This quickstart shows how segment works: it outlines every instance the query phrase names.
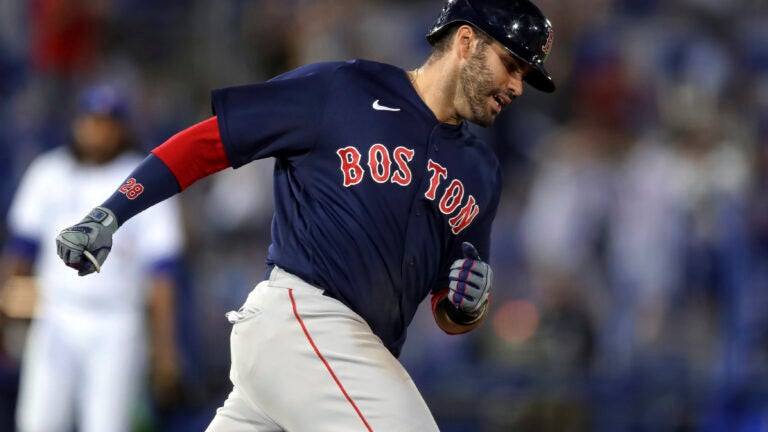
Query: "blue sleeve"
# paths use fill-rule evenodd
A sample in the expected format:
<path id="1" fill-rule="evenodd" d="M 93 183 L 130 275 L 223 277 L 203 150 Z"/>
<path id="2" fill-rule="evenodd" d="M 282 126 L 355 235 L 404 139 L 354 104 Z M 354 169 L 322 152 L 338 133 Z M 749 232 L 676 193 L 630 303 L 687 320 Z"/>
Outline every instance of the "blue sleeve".
<path id="1" fill-rule="evenodd" d="M 165 164 L 154 154 L 150 154 L 132 171 L 124 185 L 101 205 L 113 211 L 120 227 L 129 219 L 144 210 L 176 194 L 181 190 L 175 176 Z M 126 193 L 123 188 L 130 184 L 135 188 L 140 187 L 140 189 L 135 189 L 138 193 Z"/>
<path id="2" fill-rule="evenodd" d="M 315 145 L 327 98 L 327 94 L 334 68 L 334 62 L 307 66 L 280 76 L 265 83 L 219 89 L 212 92 L 212 102 L 214 114 L 218 117 L 220 135 L 228 158 L 235 169 L 256 159 L 271 157 L 294 160 L 307 154 Z"/>

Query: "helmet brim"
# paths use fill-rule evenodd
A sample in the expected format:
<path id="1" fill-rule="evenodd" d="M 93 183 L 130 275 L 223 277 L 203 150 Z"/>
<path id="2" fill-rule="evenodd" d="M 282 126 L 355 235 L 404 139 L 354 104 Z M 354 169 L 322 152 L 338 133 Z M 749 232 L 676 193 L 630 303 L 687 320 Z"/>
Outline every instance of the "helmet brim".
<path id="1" fill-rule="evenodd" d="M 553 93 L 556 89 L 555 84 L 549 73 L 543 66 L 543 62 L 536 59 L 532 62 L 526 59 L 525 52 L 518 54 L 513 48 L 521 49 L 519 47 L 511 46 L 506 46 L 502 43 L 508 52 L 520 61 L 530 66 L 531 68 L 529 72 L 525 75 L 524 80 L 530 85 L 540 91 L 548 93 Z"/>
<path id="2" fill-rule="evenodd" d="M 551 93 L 555 91 L 556 87 L 553 80 L 547 71 L 541 65 L 532 65 L 532 69 L 525 75 L 524 80 L 529 84 L 538 90 L 547 93 Z"/>

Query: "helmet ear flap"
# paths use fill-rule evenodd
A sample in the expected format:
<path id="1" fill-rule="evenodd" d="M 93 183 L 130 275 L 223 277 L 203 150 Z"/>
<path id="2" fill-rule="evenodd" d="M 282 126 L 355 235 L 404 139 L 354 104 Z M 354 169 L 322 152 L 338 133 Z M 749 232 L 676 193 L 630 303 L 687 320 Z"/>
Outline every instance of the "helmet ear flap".
<path id="1" fill-rule="evenodd" d="M 555 85 L 549 73 L 544 67 L 544 63 L 551 50 L 554 33 L 551 23 L 530 0 L 448 0 L 437 19 L 426 35 L 427 40 L 433 45 L 440 40 L 440 36 L 456 23 L 467 23 L 497 41 L 516 57 L 530 66 L 531 70 L 524 79 L 534 87 L 545 92 L 555 91 Z"/>

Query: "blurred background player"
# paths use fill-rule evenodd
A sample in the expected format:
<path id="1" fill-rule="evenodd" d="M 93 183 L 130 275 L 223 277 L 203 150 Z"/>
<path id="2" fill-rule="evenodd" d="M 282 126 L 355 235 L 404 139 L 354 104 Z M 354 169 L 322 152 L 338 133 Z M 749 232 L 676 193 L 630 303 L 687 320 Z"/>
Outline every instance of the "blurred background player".
<path id="1" fill-rule="evenodd" d="M 5 313 L 10 316 L 33 318 L 22 358 L 21 381 L 17 410 L 17 428 L 22 431 L 70 431 L 76 425 L 78 431 L 123 431 L 131 429 L 131 419 L 144 383 L 147 348 L 146 315 L 149 305 L 153 387 L 161 399 L 171 397 L 179 375 L 177 352 L 174 339 L 174 271 L 182 246 L 182 227 L 178 204 L 173 200 L 154 208 L 128 229 L 121 231 L 121 244 L 112 251 L 119 263 L 91 278 L 85 279 L 62 269 L 50 238 L 57 230 L 89 206 L 91 201 L 107 194 L 113 182 L 120 181 L 141 158 L 128 129 L 128 101 L 114 85 L 98 84 L 85 89 L 78 98 L 76 115 L 72 123 L 70 144 L 42 154 L 28 168 L 16 193 L 9 215 L 10 240 L 3 261 L 4 298 Z M 149 218 L 163 222 L 143 223 Z"/>

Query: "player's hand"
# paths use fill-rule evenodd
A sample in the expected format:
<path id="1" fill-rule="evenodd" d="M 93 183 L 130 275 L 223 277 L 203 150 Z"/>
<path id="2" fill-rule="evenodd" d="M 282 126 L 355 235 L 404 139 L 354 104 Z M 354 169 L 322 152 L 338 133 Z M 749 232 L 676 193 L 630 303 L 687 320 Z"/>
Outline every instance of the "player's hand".
<path id="1" fill-rule="evenodd" d="M 447 298 L 457 309 L 471 317 L 479 317 L 484 311 L 488 303 L 489 294 L 492 283 L 493 273 L 489 265 L 481 260 L 475 247 L 470 242 L 463 242 L 462 249 L 464 258 L 457 260 L 452 264 L 449 276 L 449 290 Z"/>
<path id="2" fill-rule="evenodd" d="M 82 276 L 99 271 L 111 249 L 112 243 L 112 237 L 118 226 L 117 220 L 112 211 L 103 207 L 96 207 L 82 220 L 77 224 L 61 231 L 56 239 L 58 255 L 64 262 L 68 266 L 78 270 L 78 275 Z"/>

